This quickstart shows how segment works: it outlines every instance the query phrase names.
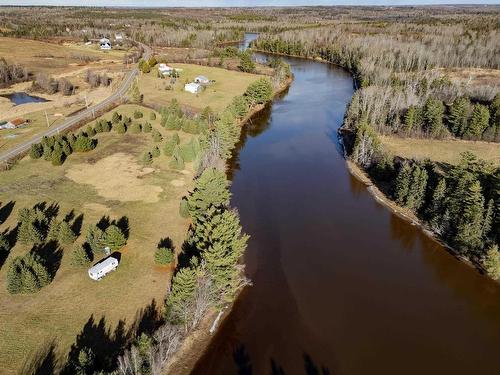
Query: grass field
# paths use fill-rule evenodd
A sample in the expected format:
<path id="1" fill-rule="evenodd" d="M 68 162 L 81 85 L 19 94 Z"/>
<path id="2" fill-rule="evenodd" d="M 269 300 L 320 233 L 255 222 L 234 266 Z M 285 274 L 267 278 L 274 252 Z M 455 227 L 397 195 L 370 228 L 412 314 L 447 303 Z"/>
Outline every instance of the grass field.
<path id="1" fill-rule="evenodd" d="M 261 76 L 253 74 L 227 70 L 220 68 L 203 66 L 188 64 L 170 64 L 173 68 L 183 69 L 172 90 L 166 90 L 165 87 L 171 83 L 169 78 L 163 79 L 157 78 L 157 70 L 153 69 L 150 73 L 141 75 L 139 81 L 139 88 L 144 97 L 145 103 L 153 103 L 163 105 L 167 105 L 174 97 L 183 105 L 199 110 L 209 106 L 216 111 L 222 111 L 231 101 L 233 97 L 244 93 L 247 87 Z M 199 94 L 194 94 L 184 91 L 184 86 L 186 82 L 191 82 L 197 75 L 203 75 L 212 80 L 216 81 Z"/>
<path id="2" fill-rule="evenodd" d="M 395 155 L 407 158 L 412 158 L 422 160 L 428 158 L 435 161 L 455 164 L 459 162 L 461 152 L 470 151 L 480 158 L 493 163 L 498 166 L 500 165 L 500 145 L 496 143 L 457 140 L 440 140 L 407 138 L 403 138 L 388 136 L 380 136 L 384 149 Z"/>
<path id="3" fill-rule="evenodd" d="M 48 73 L 58 75 L 76 70 L 85 64 L 82 58 L 87 57 L 94 61 L 101 60 L 115 60 L 120 63 L 126 51 L 114 49 L 110 51 L 102 51 L 97 48 L 97 45 L 89 46 L 74 44 L 58 44 L 26 39 L 0 37 L 0 56 L 6 59 L 8 63 L 16 63 L 26 67 L 31 71 Z"/>
<path id="4" fill-rule="evenodd" d="M 14 246 L 0 270 L 0 373 L 5 374 L 17 374 L 24 362 L 31 359 L 40 348 L 48 346 L 54 339 L 57 343 L 56 356 L 64 356 L 79 333 L 99 335 L 91 330 L 100 330 L 112 336 L 122 319 L 126 330 L 133 324 L 139 311 L 151 304 L 153 298 L 161 307 L 171 275 L 172 268 L 155 266 L 154 251 L 161 238 L 170 237 L 178 250 L 187 230 L 188 221 L 180 217 L 178 209 L 180 198 L 186 194 L 192 183 L 193 172 L 189 162 L 183 172 L 168 169 L 168 158 L 163 155 L 157 158 L 151 166 L 141 167 L 139 157 L 154 145 L 150 134 L 119 134 L 113 132 L 98 134 L 98 147 L 90 152 L 71 155 L 61 167 L 53 167 L 50 162 L 25 158 L 8 171 L 0 172 L 0 232 L 10 232 L 16 225 L 17 210 L 42 202 L 59 205 L 58 220 L 73 211 L 74 216 L 84 215 L 78 243 L 83 243 L 87 226 L 108 215 L 113 221 L 125 217 L 129 220 L 130 235 L 126 247 L 122 249 L 121 263 L 116 271 L 99 282 L 95 282 L 88 277 L 86 268 L 76 268 L 70 265 L 70 255 L 73 245 L 62 248 L 62 260 L 53 281 L 37 293 L 29 295 L 9 295 L 5 283 L 9 262 L 16 256 L 30 251 L 30 247 L 18 244 Z M 141 108 L 146 117 L 137 121 L 148 121 L 165 136 L 171 133 L 159 126 L 159 114 L 154 121 L 149 120 L 150 109 Z M 137 106 L 125 105 L 117 109 L 130 117 Z M 193 136 L 180 132 L 181 143 L 186 142 Z M 104 317 L 104 327 L 96 328 L 100 319 Z M 111 112 L 103 117 L 111 119 Z"/>

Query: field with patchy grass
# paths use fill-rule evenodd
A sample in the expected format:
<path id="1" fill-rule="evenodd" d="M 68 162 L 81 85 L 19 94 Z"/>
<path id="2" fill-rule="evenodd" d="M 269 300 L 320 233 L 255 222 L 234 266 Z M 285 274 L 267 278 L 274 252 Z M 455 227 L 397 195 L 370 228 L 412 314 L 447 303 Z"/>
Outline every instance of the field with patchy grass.
<path id="1" fill-rule="evenodd" d="M 192 184 L 193 171 L 190 162 L 181 172 L 168 167 L 169 158 L 163 155 L 154 159 L 154 163 L 145 167 L 140 162 L 141 156 L 155 145 L 150 134 L 119 134 L 113 132 L 97 134 L 98 144 L 95 150 L 85 153 L 73 153 L 62 166 L 54 167 L 50 162 L 25 158 L 8 171 L 0 172 L 0 233 L 11 233 L 17 225 L 17 210 L 43 202 L 47 205 L 56 205 L 60 221 L 68 214 L 79 236 L 76 243 L 85 242 L 86 227 L 107 216 L 112 220 L 128 219 L 129 235 L 128 243 L 121 251 L 121 261 L 117 270 L 99 282 L 89 279 L 86 267 L 75 267 L 70 264 L 71 245 L 50 250 L 45 256 L 58 266 L 53 281 L 35 294 L 23 295 L 10 295 L 6 289 L 6 276 L 10 261 L 16 256 L 29 252 L 31 247 L 16 243 L 6 258 L 0 260 L 0 364 L 2 374 L 17 374 L 24 362 L 32 360 L 40 348 L 48 348 L 54 339 L 56 343 L 55 356 L 64 356 L 80 333 L 79 345 L 91 335 L 104 350 L 112 350 L 113 345 L 136 321 L 142 310 L 150 306 L 153 300 L 161 307 L 173 269 L 154 265 L 154 252 L 161 238 L 170 237 L 178 250 L 186 233 L 188 221 L 179 216 L 179 203 Z M 172 133 L 159 126 L 160 116 L 155 120 L 149 120 L 150 109 L 129 105 L 118 107 L 119 112 L 131 117 L 134 110 L 139 108 L 146 116 L 134 121 L 143 123 L 147 120 L 166 137 Z M 178 131 L 182 144 L 190 140 L 192 136 Z M 102 117 L 111 119 L 111 112 Z"/>
<path id="2" fill-rule="evenodd" d="M 42 72 L 59 76 L 79 69 L 88 63 L 111 63 L 109 62 L 121 63 L 126 51 L 117 49 L 113 49 L 109 51 L 101 51 L 96 44 L 90 46 L 86 46 L 82 44 L 59 44 L 33 40 L 16 38 L 0 37 L 0 57 L 5 58 L 8 63 L 16 63 L 26 67 L 29 70 L 35 72 Z"/>
<path id="3" fill-rule="evenodd" d="M 157 77 L 157 69 L 153 69 L 149 74 L 141 74 L 139 81 L 139 90 L 144 96 L 144 102 L 165 105 L 175 98 L 183 105 L 200 111 L 208 105 L 217 112 L 222 111 L 231 101 L 234 96 L 243 94 L 250 84 L 261 77 L 260 75 L 227 70 L 220 68 L 188 64 L 183 64 L 170 64 L 173 68 L 182 69 L 180 75 L 175 84 L 171 85 L 169 78 L 163 79 Z M 199 94 L 194 94 L 184 91 L 184 87 L 185 83 L 193 81 L 197 75 L 203 75 L 210 79 L 216 81 Z M 171 86 L 171 90 L 165 89 L 169 86 Z"/>
<path id="4" fill-rule="evenodd" d="M 453 140 L 441 140 L 408 138 L 402 138 L 391 136 L 380 136 L 384 149 L 397 156 L 422 160 L 427 158 L 435 161 L 455 164 L 459 162 L 461 153 L 468 151 L 473 153 L 480 158 L 493 163 L 500 167 L 500 147 L 498 143 L 494 143 L 475 141 Z"/>

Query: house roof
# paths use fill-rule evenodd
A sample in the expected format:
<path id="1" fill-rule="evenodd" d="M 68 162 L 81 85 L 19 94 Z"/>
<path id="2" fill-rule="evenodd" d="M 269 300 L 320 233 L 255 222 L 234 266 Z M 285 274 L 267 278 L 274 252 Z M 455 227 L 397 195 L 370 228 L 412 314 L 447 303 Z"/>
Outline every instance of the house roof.
<path id="1" fill-rule="evenodd" d="M 98 263 L 89 269 L 89 273 L 99 273 L 100 271 L 112 269 L 113 267 L 118 265 L 118 260 L 113 257 L 109 257 L 104 260 Z"/>
<path id="2" fill-rule="evenodd" d="M 21 118 L 17 118 L 15 119 L 10 121 L 11 124 L 15 126 L 19 126 L 27 122 L 25 121 L 27 120 L 25 120 Z"/>

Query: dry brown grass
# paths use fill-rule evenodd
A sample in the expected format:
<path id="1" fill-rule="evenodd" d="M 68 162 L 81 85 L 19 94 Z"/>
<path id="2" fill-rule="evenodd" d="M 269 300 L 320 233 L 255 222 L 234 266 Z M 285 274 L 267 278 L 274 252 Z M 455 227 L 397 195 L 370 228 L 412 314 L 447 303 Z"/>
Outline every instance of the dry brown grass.
<path id="1" fill-rule="evenodd" d="M 472 152 L 480 158 L 500 166 L 500 144 L 494 143 L 475 141 L 453 140 L 441 140 L 408 138 L 402 138 L 391 136 L 380 136 L 384 149 L 395 155 L 407 158 L 412 158 L 422 160 L 427 158 L 435 161 L 456 164 L 459 162 L 461 153 L 468 151 Z"/>
<path id="2" fill-rule="evenodd" d="M 453 81 L 459 84 L 467 84 L 480 86 L 482 85 L 495 86 L 500 87 L 500 70 L 495 69 L 475 68 L 446 68 L 448 69 L 442 68 L 437 70 L 441 72 L 447 76 Z"/>

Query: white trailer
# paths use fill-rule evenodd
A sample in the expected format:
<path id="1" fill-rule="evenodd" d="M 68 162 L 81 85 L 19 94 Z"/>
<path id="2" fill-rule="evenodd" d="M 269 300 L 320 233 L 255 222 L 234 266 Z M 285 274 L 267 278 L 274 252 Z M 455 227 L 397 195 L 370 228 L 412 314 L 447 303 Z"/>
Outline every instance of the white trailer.
<path id="1" fill-rule="evenodd" d="M 115 270 L 118 266 L 118 260 L 113 257 L 109 257 L 95 265 L 88 270 L 89 277 L 94 280 L 100 280 L 110 272 Z"/>

